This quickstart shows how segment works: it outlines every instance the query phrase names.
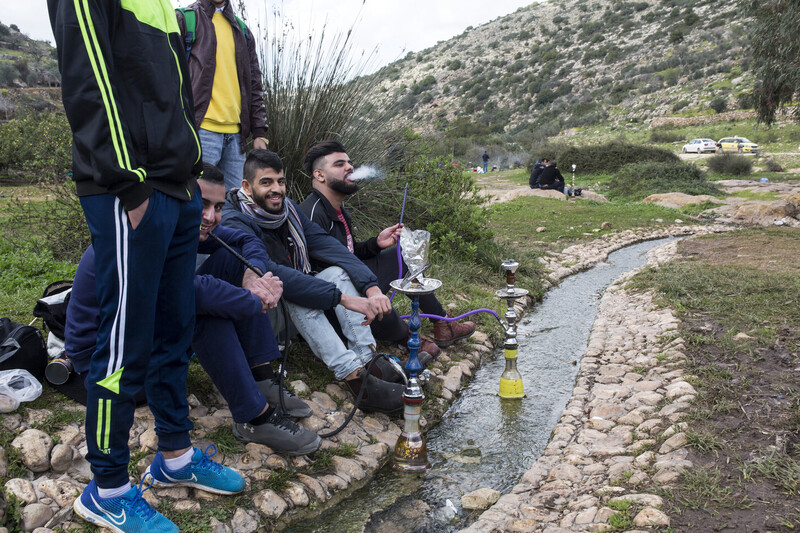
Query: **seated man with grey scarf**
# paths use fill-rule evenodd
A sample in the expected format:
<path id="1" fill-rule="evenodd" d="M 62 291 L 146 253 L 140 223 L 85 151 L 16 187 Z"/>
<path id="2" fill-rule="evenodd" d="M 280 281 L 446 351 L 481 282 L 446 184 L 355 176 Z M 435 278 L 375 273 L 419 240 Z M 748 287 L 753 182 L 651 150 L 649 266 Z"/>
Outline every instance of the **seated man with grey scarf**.
<path id="1" fill-rule="evenodd" d="M 362 410 L 392 413 L 403 409 L 404 376 L 400 370 L 375 353 L 376 343 L 369 327 L 370 322 L 392 311 L 390 300 L 380 290 L 376 276 L 341 243 L 307 218 L 293 201 L 286 197 L 286 182 L 281 159 L 272 151 L 255 148 L 247 156 L 241 188 L 228 191 L 222 217 L 224 226 L 256 235 L 264 242 L 271 261 L 267 268 L 284 282 L 283 300 L 278 310 L 269 316 L 275 330 L 279 331 L 283 322 L 282 305 L 286 306 L 292 324 L 309 345 L 313 352 L 356 397 L 363 388 L 363 396 L 359 406 Z M 341 339 L 326 315 L 327 310 L 333 310 L 347 344 Z M 334 265 L 318 273 L 311 271 L 311 259 Z"/>

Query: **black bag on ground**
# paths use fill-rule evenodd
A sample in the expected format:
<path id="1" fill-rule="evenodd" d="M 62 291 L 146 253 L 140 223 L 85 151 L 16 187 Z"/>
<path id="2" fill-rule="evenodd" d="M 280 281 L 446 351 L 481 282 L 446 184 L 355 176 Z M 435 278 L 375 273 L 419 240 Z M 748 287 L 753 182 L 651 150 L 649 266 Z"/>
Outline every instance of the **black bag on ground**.
<path id="1" fill-rule="evenodd" d="M 42 334 L 37 328 L 14 322 L 3 316 L 0 320 L 0 370 L 24 369 L 30 372 L 37 380 L 42 381 L 48 357 L 44 340 Z"/>

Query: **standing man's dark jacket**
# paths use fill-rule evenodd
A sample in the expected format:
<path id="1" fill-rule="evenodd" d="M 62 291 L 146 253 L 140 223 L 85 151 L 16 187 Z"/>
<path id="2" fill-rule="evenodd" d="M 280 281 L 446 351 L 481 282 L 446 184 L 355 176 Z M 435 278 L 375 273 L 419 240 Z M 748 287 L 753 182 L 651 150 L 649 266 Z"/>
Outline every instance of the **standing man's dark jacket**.
<path id="1" fill-rule="evenodd" d="M 108 193 L 118 196 L 126 210 L 132 210 L 149 198 L 153 189 L 184 201 L 191 199 L 196 187 L 195 178 L 202 168 L 200 143 L 194 126 L 192 97 L 181 36 L 169 2 L 123 3 L 119 0 L 95 0 L 84 2 L 47 0 L 57 48 L 64 108 L 73 133 L 73 176 L 79 197 Z M 142 79 L 159 80 L 159 83 L 141 83 Z"/>
<path id="2" fill-rule="evenodd" d="M 227 193 L 222 215 L 222 225 L 256 235 L 265 244 L 270 261 L 266 268 L 284 282 L 283 296 L 289 301 L 308 308 L 325 310 L 334 308 L 340 303 L 341 293 L 335 285 L 295 269 L 292 264 L 288 228 L 286 222 L 278 230 L 270 230 L 259 226 L 257 222 L 242 212 L 237 189 L 232 189 Z M 295 204 L 296 211 L 301 224 L 310 261 L 340 267 L 347 272 L 357 290 L 363 294 L 368 288 L 379 285 L 376 276 L 343 245 L 306 217 Z M 285 202 L 295 203 L 286 198 Z"/>
<path id="3" fill-rule="evenodd" d="M 336 211 L 326 197 L 314 188 L 300 205 L 300 209 L 315 223 L 339 241 L 342 245 L 346 246 L 347 240 L 347 233 L 344 225 L 338 217 Z M 354 253 L 357 258 L 364 260 L 377 256 L 382 250 L 377 242 L 377 237 L 372 237 L 364 241 L 354 241 Z M 353 227 L 351 215 L 343 206 L 341 210 L 351 232 Z M 331 265 L 314 265 L 314 268 L 319 270 Z"/>
<path id="4" fill-rule="evenodd" d="M 249 28 L 245 36 L 235 17 L 230 2 L 226 2 L 222 13 L 231 25 L 234 40 L 237 72 L 241 98 L 240 135 L 242 152 L 246 151 L 246 140 L 251 133 L 254 138 L 265 137 L 267 128 L 265 108 L 263 98 L 262 76 L 255 47 L 255 40 Z M 216 69 L 216 34 L 211 20 L 215 12 L 214 4 L 209 0 L 199 0 L 189 7 L 196 13 L 195 39 L 192 45 L 189 60 L 189 72 L 194 99 L 194 122 L 198 128 L 206 115 L 211 98 L 214 76 Z M 176 11 L 180 33 L 185 39 L 186 33 L 186 25 L 183 13 Z M 185 49 L 182 44 L 180 50 Z"/>

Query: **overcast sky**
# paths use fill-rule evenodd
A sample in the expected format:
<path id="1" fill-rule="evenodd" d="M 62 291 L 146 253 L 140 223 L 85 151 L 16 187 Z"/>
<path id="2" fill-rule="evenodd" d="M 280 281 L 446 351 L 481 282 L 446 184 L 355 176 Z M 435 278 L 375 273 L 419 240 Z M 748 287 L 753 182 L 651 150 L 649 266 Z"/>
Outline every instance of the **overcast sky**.
<path id="1" fill-rule="evenodd" d="M 461 33 L 469 26 L 477 26 L 513 12 L 518 8 L 531 4 L 534 0 L 294 0 L 271 2 L 264 0 L 245 0 L 249 16 L 264 15 L 271 16 L 273 6 L 282 9 L 285 17 L 290 17 L 298 28 L 320 27 L 326 19 L 330 29 L 345 31 L 356 22 L 354 34 L 354 51 L 370 51 L 379 46 L 375 67 L 379 67 L 401 57 L 410 51 L 419 51 Z M 53 42 L 45 0 L 1 0 L 0 21 L 7 25 L 16 24 L 22 32 L 33 38 Z M 172 0 L 173 4 L 188 5 L 192 0 Z"/>

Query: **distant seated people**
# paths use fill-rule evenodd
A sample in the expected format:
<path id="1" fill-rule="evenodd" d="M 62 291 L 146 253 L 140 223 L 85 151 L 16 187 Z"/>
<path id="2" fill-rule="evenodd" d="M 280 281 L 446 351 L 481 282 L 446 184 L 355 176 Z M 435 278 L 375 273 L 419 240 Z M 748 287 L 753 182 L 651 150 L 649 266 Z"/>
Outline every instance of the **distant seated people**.
<path id="1" fill-rule="evenodd" d="M 390 282 L 405 275 L 408 266 L 402 264 L 403 270 L 399 273 L 396 247 L 401 228 L 397 225 L 386 228 L 376 236 L 364 241 L 355 241 L 351 216 L 342 204 L 345 198 L 359 190 L 359 184 L 349 178 L 355 169 L 342 144 L 336 141 L 326 141 L 314 145 L 305 156 L 304 170 L 312 179 L 312 191 L 299 207 L 311 219 L 355 254 L 377 276 L 379 288 L 384 292 L 388 292 Z M 449 346 L 458 340 L 468 337 L 475 332 L 475 324 L 469 321 L 453 322 L 434 320 L 434 340 L 422 336 L 420 349 L 435 358 L 440 351 L 439 347 Z M 395 310 L 370 324 L 375 338 L 386 341 L 406 343 L 409 336 L 409 328 Z M 420 307 L 423 313 L 446 317 L 446 311 L 433 293 L 419 297 Z"/>
<path id="2" fill-rule="evenodd" d="M 266 273 L 269 260 L 262 243 L 252 235 L 218 226 L 225 194 L 223 173 L 207 162 L 198 183 L 203 202 L 197 261 L 198 267 L 194 282 L 197 314 L 192 346 L 200 362 L 228 404 L 234 421 L 233 433 L 239 439 L 263 444 L 290 455 L 301 455 L 317 451 L 321 442 L 319 436 L 295 423 L 287 416 L 302 417 L 310 416 L 311 408 L 284 388 L 282 399 L 288 413 L 283 414 L 278 407 L 281 391 L 270 365 L 280 354 L 270 322 L 264 311 L 275 306 L 283 291 L 280 280 L 268 273 L 260 277 L 249 270 L 245 271 L 242 263 L 208 235 L 212 232 L 240 253 L 253 264 Z M 76 275 L 67 312 L 65 348 L 76 372 L 81 373 L 87 368 L 95 345 L 99 314 L 95 291 L 94 268 L 94 250 L 90 245 L 81 260 Z"/>
<path id="3" fill-rule="evenodd" d="M 560 172 L 555 161 L 549 161 L 539 176 L 539 188 L 544 190 L 549 189 L 554 189 L 564 193 L 565 181 L 563 176 Z"/>
<path id="4" fill-rule="evenodd" d="M 271 262 L 268 268 L 284 282 L 283 300 L 292 323 L 316 356 L 324 362 L 338 380 L 343 380 L 354 397 L 363 392 L 360 408 L 365 411 L 392 413 L 403 409 L 404 375 L 375 352 L 376 343 L 368 325 L 374 320 L 392 311 L 391 302 L 379 288 L 376 276 L 343 245 L 306 217 L 295 203 L 286 197 L 286 181 L 281 160 L 274 152 L 255 148 L 247 156 L 241 189 L 233 189 L 227 193 L 222 220 L 225 225 L 256 235 L 266 246 Z M 329 310 L 335 311 L 335 318 L 347 342 L 346 346 L 325 314 Z M 334 265 L 314 274 L 312 264 L 318 262 Z M 276 313 L 272 324 L 280 325 L 281 313 Z M 374 360 L 369 374 L 365 368 Z"/>
<path id="5" fill-rule="evenodd" d="M 529 178 L 529 185 L 532 189 L 536 188 L 540 188 L 540 177 L 542 172 L 550 161 L 546 158 L 539 158 L 535 163 Z"/>

